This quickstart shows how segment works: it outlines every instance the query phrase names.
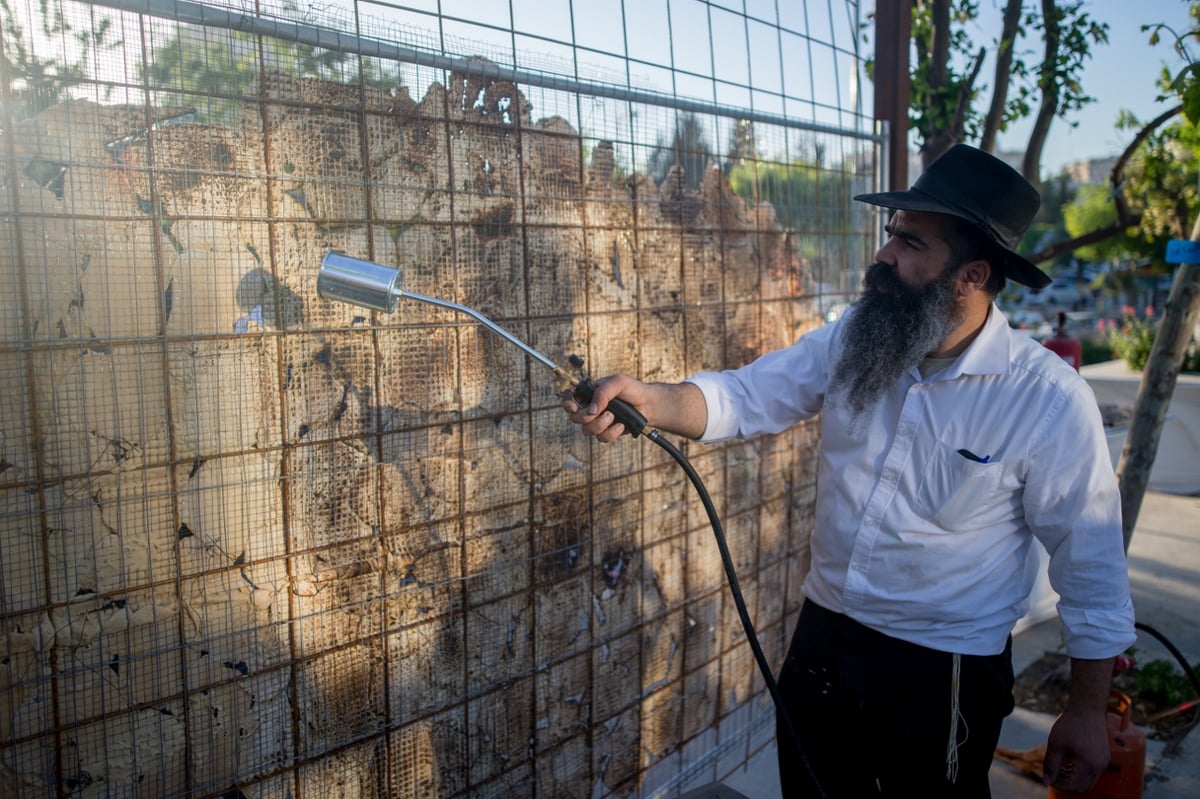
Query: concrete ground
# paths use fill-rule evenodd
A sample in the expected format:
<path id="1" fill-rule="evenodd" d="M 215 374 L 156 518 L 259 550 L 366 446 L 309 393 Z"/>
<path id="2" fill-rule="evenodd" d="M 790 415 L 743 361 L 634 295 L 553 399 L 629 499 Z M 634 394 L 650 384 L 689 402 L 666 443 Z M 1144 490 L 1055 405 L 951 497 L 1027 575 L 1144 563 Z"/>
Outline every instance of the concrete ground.
<path id="1" fill-rule="evenodd" d="M 1145 499 L 1128 553 L 1132 593 L 1138 621 L 1147 624 L 1169 639 L 1192 665 L 1200 661 L 1200 498 L 1150 492 Z M 1165 752 L 1162 742 L 1148 740 L 1144 799 L 1194 799 L 1200 796 L 1200 733 L 1194 728 L 1176 751 Z M 781 799 L 773 744 L 765 746 L 749 763 L 724 777 L 720 783 L 750 799 Z M 1054 717 L 1019 709 L 1005 722 L 999 746 L 1024 751 L 1044 742 Z M 1023 630 L 1014 639 L 1014 666 L 1018 673 L 1048 651 L 1058 651 L 1061 641 L 1057 618 Z M 990 770 L 993 799 L 1046 799 L 1046 787 L 998 760 Z M 1158 659 L 1175 660 L 1167 649 L 1152 636 L 1140 631 L 1135 656 L 1143 663 Z"/>

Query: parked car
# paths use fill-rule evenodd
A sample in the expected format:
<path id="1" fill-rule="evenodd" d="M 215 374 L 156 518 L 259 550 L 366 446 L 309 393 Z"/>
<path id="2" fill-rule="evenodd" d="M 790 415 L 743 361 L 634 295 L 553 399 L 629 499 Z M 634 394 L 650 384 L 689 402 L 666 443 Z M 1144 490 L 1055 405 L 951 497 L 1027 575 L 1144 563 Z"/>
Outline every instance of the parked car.
<path id="1" fill-rule="evenodd" d="M 1018 307 L 1005 309 L 1004 312 L 1011 327 L 1025 331 L 1034 338 L 1039 340 L 1050 336 L 1053 332 L 1053 327 L 1042 313 L 1034 309 Z"/>
<path id="2" fill-rule="evenodd" d="M 1074 279 L 1066 277 L 1057 277 L 1047 286 L 1039 290 L 1034 290 L 1027 295 L 1027 303 L 1076 309 L 1084 302 L 1085 296 Z"/>

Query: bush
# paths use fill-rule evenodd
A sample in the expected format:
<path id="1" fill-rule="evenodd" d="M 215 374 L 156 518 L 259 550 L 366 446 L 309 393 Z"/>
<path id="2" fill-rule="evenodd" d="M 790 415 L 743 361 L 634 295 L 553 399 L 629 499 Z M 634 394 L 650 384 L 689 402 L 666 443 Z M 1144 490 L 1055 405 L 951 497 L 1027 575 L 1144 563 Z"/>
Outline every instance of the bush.
<path id="1" fill-rule="evenodd" d="M 1119 326 L 1109 331 L 1108 341 L 1113 357 L 1121 359 L 1134 371 L 1142 371 L 1148 359 L 1158 327 L 1150 318 L 1140 319 L 1134 316 L 1131 309 L 1126 309 L 1125 321 Z M 1200 348 L 1194 340 L 1185 351 L 1180 372 L 1191 373 L 1200 372 Z"/>
<path id="2" fill-rule="evenodd" d="M 1177 668 L 1174 662 L 1159 659 L 1138 667 L 1136 674 L 1136 682 L 1139 693 L 1147 698 L 1168 706 L 1176 705 L 1194 695 L 1194 688 L 1185 674 Z"/>
<path id="3" fill-rule="evenodd" d="M 1081 338 L 1081 365 L 1086 365 L 1106 362 L 1112 360 L 1114 356 L 1111 346 L 1106 341 L 1099 341 L 1091 337 Z"/>
<path id="4" fill-rule="evenodd" d="M 1154 340 L 1156 327 L 1146 320 L 1127 314 L 1123 323 L 1109 333 L 1109 344 L 1115 357 L 1121 359 L 1134 371 L 1142 371 L 1146 364 Z"/>

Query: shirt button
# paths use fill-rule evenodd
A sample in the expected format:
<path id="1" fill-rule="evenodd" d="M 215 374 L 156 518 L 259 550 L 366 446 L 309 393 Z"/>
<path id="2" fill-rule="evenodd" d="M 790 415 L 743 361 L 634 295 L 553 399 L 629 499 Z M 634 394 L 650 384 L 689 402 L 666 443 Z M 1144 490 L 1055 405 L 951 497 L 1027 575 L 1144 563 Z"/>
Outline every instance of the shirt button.
<path id="1" fill-rule="evenodd" d="M 896 472 L 893 468 L 888 468 L 884 470 L 882 475 L 883 479 L 888 482 L 893 482 L 896 477 Z"/>

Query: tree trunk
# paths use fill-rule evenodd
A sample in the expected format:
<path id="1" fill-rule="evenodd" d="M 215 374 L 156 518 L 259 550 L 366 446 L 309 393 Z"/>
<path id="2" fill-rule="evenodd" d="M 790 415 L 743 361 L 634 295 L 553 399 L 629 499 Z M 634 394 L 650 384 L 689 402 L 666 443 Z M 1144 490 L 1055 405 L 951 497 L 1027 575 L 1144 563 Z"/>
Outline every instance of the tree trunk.
<path id="1" fill-rule="evenodd" d="M 1117 471 L 1122 503 L 1124 546 L 1128 549 L 1149 479 L 1162 429 L 1186 348 L 1200 312 L 1200 264 L 1181 264 L 1177 270 L 1159 329 L 1157 333 L 1145 368 Z M 1200 242 L 1200 216 L 1192 230 L 1191 240 Z"/>
<path id="2" fill-rule="evenodd" d="M 1056 76 L 1056 66 L 1060 41 L 1059 13 L 1053 0 L 1042 0 L 1044 38 L 1045 42 L 1044 59 L 1040 71 L 1039 86 L 1042 92 L 1042 100 L 1030 135 L 1023 162 L 1023 176 L 1034 185 L 1040 187 L 1040 161 L 1051 123 L 1058 112 L 1059 86 Z"/>
<path id="3" fill-rule="evenodd" d="M 1011 68 L 1022 7 L 1022 0 L 1008 0 L 1003 17 L 1002 30 L 997 51 L 992 99 L 984 123 L 979 148 L 988 152 L 994 152 L 996 135 L 1004 123 L 1004 113 L 1011 76 Z"/>

